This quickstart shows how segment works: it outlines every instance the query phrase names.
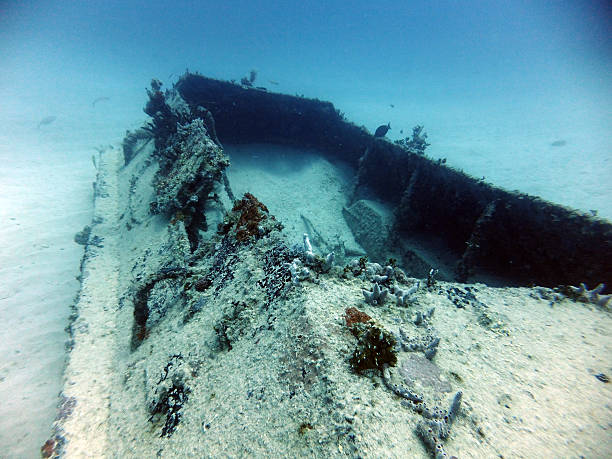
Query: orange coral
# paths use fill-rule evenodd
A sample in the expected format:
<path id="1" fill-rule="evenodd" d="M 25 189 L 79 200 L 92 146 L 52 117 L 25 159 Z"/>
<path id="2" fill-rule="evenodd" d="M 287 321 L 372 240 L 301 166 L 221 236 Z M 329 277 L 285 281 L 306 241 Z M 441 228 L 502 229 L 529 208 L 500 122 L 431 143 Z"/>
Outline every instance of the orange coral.
<path id="1" fill-rule="evenodd" d="M 366 323 L 372 319 L 370 316 L 354 307 L 346 308 L 345 315 L 346 324 L 349 328 L 356 323 Z"/>
<path id="2" fill-rule="evenodd" d="M 221 233 L 227 233 L 235 223 L 236 239 L 241 242 L 247 239 L 251 236 L 259 236 L 259 231 L 260 223 L 266 218 L 268 211 L 267 207 L 259 201 L 250 193 L 245 193 L 244 197 L 240 200 L 235 202 L 232 212 L 234 215 L 229 222 L 219 225 L 219 229 Z"/>

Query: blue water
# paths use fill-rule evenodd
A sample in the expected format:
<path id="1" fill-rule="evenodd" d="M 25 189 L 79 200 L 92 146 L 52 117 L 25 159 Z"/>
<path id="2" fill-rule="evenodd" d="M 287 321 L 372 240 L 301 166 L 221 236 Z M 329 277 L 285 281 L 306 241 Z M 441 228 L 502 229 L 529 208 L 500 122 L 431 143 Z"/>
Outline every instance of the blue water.
<path id="1" fill-rule="evenodd" d="M 574 0 L 548 2 L 528 0 L 490 1 L 413 0 L 409 1 L 248 1 L 244 0 L 206 1 L 34 1 L 0 2 L 0 159 L 0 178 L 12 176 L 6 161 L 18 155 L 20 161 L 53 161 L 53 152 L 61 152 L 61 171 L 77 176 L 66 164 L 66 155 L 74 155 L 79 178 L 91 173 L 89 162 L 94 147 L 120 141 L 126 129 L 134 129 L 144 122 L 145 89 L 154 76 L 169 86 L 188 68 L 212 77 L 238 80 L 256 68 L 257 84 L 276 91 L 332 101 L 351 120 L 373 132 L 379 124 L 392 123 L 388 137 L 395 140 L 407 135 L 415 124 L 424 124 L 431 144 L 426 153 L 435 158 L 447 158 L 448 164 L 507 189 L 517 189 L 612 220 L 612 9 L 611 2 Z M 41 423 L 43 432 L 53 418 L 22 419 L 20 424 Z M 41 119 L 55 115 L 53 123 L 36 128 Z M 30 439 L 34 453 L 45 438 Z M 58 341 L 65 339 L 58 327 Z M 6 438 L 19 438 L 10 431 Z"/>
<path id="2" fill-rule="evenodd" d="M 612 218 L 612 56 L 612 8 L 608 2 L 571 0 L 551 2 L 425 1 L 229 1 L 220 2 L 158 1 L 53 2 L 24 1 L 2 6 L 0 29 L 0 91 L 5 107 L 15 106 L 15 116 L 35 108 L 40 117 L 59 114 L 58 121 L 82 122 L 91 118 L 91 101 L 100 96 L 112 98 L 98 105 L 116 136 L 122 134 L 127 122 L 143 119 L 144 88 L 153 76 L 169 84 L 187 68 L 214 77 L 238 80 L 252 69 L 258 70 L 257 84 L 279 91 L 330 100 L 356 123 L 373 130 L 380 124 L 391 121 L 390 138 L 399 138 L 417 123 L 424 124 L 431 143 L 429 155 L 448 158 L 448 163 L 504 187 L 529 192 L 572 207 L 598 210 L 600 216 Z M 564 146 L 550 146 L 560 140 Z"/>

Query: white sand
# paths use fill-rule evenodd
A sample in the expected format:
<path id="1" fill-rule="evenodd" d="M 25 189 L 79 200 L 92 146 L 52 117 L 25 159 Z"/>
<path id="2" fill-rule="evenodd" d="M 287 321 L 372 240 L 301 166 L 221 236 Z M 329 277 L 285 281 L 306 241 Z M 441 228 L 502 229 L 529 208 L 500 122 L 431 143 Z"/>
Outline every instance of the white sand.
<path id="1" fill-rule="evenodd" d="M 83 248 L 72 241 L 74 234 L 91 220 L 92 185 L 93 167 L 90 157 L 78 158 L 52 151 L 43 151 L 38 158 L 28 151 L 0 151 L 0 222 L 0 322 L 2 326 L 2 337 L 0 341 L 0 441 L 6 447 L 2 457 L 37 457 L 41 446 L 49 434 L 49 426 L 56 414 L 57 396 L 60 390 L 65 359 L 64 345 L 67 337 L 64 331 L 79 284 L 76 279 Z"/>
<path id="2" fill-rule="evenodd" d="M 77 279 L 83 247 L 73 241 L 73 236 L 92 220 L 92 183 L 96 175 L 92 158 L 99 146 L 120 141 L 126 128 L 133 124 L 134 114 L 131 107 L 101 102 L 92 108 L 91 102 L 99 93 L 61 95 L 57 92 L 43 100 L 32 94 L 16 94 L 2 87 L 3 108 L 0 112 L 0 256 L 0 321 L 2 328 L 0 335 L 0 442 L 4 445 L 1 457 L 14 458 L 39 457 L 41 446 L 49 436 L 51 424 L 56 415 L 66 357 L 65 346 L 68 336 L 65 331 L 79 284 Z M 36 127 L 45 116 L 56 116 L 52 123 Z"/>

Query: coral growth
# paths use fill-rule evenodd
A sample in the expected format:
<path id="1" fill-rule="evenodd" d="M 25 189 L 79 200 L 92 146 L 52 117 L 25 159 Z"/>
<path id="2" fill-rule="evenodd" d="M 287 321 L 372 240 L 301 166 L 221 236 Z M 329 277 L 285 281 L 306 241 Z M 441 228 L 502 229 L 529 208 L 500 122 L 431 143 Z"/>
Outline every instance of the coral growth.
<path id="1" fill-rule="evenodd" d="M 612 299 L 612 295 L 600 295 L 600 292 L 604 290 L 605 286 L 602 282 L 590 291 L 583 282 L 579 287 L 568 286 L 566 290 L 567 296 L 583 302 L 595 304 L 604 308 L 608 306 Z"/>
<path id="2" fill-rule="evenodd" d="M 424 155 L 425 149 L 430 145 L 427 141 L 427 134 L 424 130 L 424 126 L 418 125 L 413 128 L 412 133 L 412 137 L 407 137 L 403 139 L 397 140 L 395 143 L 405 148 L 411 152 L 416 153 L 420 155 Z"/>
<path id="3" fill-rule="evenodd" d="M 285 287 L 290 279 L 290 273 L 286 266 L 287 262 L 292 258 L 289 249 L 282 243 L 280 242 L 275 244 L 268 250 L 264 254 L 261 259 L 263 263 L 263 269 L 265 277 L 257 281 L 257 285 L 265 290 L 266 294 L 266 308 L 277 298 L 282 294 Z"/>
<path id="4" fill-rule="evenodd" d="M 403 351 L 413 352 L 422 351 L 428 360 L 432 360 L 437 352 L 440 341 L 440 338 L 429 333 L 423 337 L 419 337 L 409 338 L 408 334 L 401 328 L 399 329 L 400 337 L 398 340 Z M 423 320 L 423 316 L 418 314 L 417 315 L 417 319 Z M 431 317 L 433 314 L 433 307 L 430 311 L 431 315 L 426 317 Z"/>
<path id="5" fill-rule="evenodd" d="M 373 305 L 382 305 L 387 297 L 388 293 L 388 290 L 380 287 L 378 283 L 375 283 L 371 292 L 365 290 L 361 290 L 364 296 L 366 302 Z"/>
<path id="6" fill-rule="evenodd" d="M 419 288 L 421 282 L 416 282 L 411 288 L 404 290 L 396 286 L 394 288 L 394 294 L 396 298 L 398 306 L 408 306 L 414 298 L 414 296 Z"/>
<path id="7" fill-rule="evenodd" d="M 330 271 L 334 263 L 335 259 L 335 253 L 332 251 L 324 258 L 314 253 L 308 234 L 304 232 L 303 237 L 303 244 L 304 250 L 302 258 L 303 258 L 305 263 L 318 273 L 326 273 Z"/>
<path id="8" fill-rule="evenodd" d="M 151 204 L 151 212 L 175 216 L 177 220 L 183 221 L 192 252 L 198 248 L 200 240 L 200 230 L 207 231 L 206 212 L 207 202 L 212 201 L 220 202 L 215 189 L 222 183 L 225 169 L 229 164 L 229 159 L 208 135 L 207 127 L 201 118 L 183 124 L 177 123 L 176 132 L 168 137 L 164 148 L 159 147 L 156 153 L 160 166 L 153 182 L 157 200 Z"/>
<path id="9" fill-rule="evenodd" d="M 188 374 L 190 369 L 184 362 L 183 356 L 180 354 L 171 355 L 169 360 L 161 372 L 159 379 L 156 382 L 155 379 L 149 381 L 148 392 L 146 396 L 148 407 L 150 413 L 149 422 L 157 426 L 163 423 L 161 430 L 160 437 L 170 437 L 174 432 L 181 420 L 182 414 L 181 410 L 183 406 L 188 400 L 188 396 L 191 391 L 184 379 L 186 374 Z"/>
<path id="10" fill-rule="evenodd" d="M 284 266 L 290 270 L 292 283 L 297 285 L 301 282 L 306 280 L 311 279 L 311 274 L 308 268 L 304 266 L 299 258 L 295 258 L 291 263 L 286 263 Z"/>
<path id="11" fill-rule="evenodd" d="M 182 406 L 187 402 L 189 390 L 182 385 L 178 384 L 175 384 L 166 392 L 162 396 L 159 402 L 154 408 L 151 417 L 148 419 L 152 422 L 155 422 L 157 416 L 161 415 L 165 416 L 164 424 L 161 432 L 160 437 L 168 437 L 172 435 L 177 426 L 180 422 L 182 414 L 181 411 Z"/>
<path id="12" fill-rule="evenodd" d="M 353 307 L 350 307 L 345 310 L 345 319 L 347 327 L 351 327 L 357 323 L 366 323 L 373 319 L 367 314 Z"/>
<path id="13" fill-rule="evenodd" d="M 429 419 L 422 421 L 417 425 L 416 432 L 423 441 L 430 449 L 436 459 L 445 459 L 449 457 L 444 448 L 442 441 L 446 439 L 450 434 L 450 428 L 460 408 L 462 397 L 462 392 L 458 391 L 455 396 L 448 411 L 444 411 L 440 413 L 435 412 Z"/>
<path id="14" fill-rule="evenodd" d="M 241 85 L 247 87 L 253 87 L 253 85 L 257 77 L 257 70 L 253 69 L 249 71 L 249 75 L 250 76 L 241 78 Z"/>
<path id="15" fill-rule="evenodd" d="M 206 127 L 202 119 L 198 118 L 191 122 L 177 125 L 177 132 L 172 137 L 166 148 L 159 152 L 160 168 L 154 180 L 154 185 L 157 196 L 156 208 L 159 213 L 173 213 L 181 209 L 186 216 L 192 207 L 200 207 L 208 199 L 214 189 L 215 184 L 221 183 L 223 171 L 229 164 L 229 160 L 220 148 L 210 138 Z"/>
<path id="16" fill-rule="evenodd" d="M 145 113 L 152 117 L 152 121 L 143 128 L 149 131 L 155 136 L 155 146 L 157 150 L 163 148 L 168 139 L 176 130 L 177 121 L 187 121 L 181 117 L 179 112 L 169 105 L 166 99 L 166 94 L 161 91 L 162 83 L 158 80 L 154 78 L 151 82 L 151 89 L 146 89 L 149 99 L 144 109 Z"/>
<path id="17" fill-rule="evenodd" d="M 350 360 L 350 364 L 356 373 L 361 373 L 366 370 L 375 369 L 382 371 L 385 365 L 395 366 L 397 362 L 397 356 L 395 350 L 396 341 L 393 335 L 379 325 L 372 322 L 357 322 L 350 326 L 351 331 L 358 340 L 357 346 Z"/>
<path id="18" fill-rule="evenodd" d="M 243 242 L 252 237 L 259 238 L 268 233 L 275 228 L 279 229 L 282 227 L 275 220 L 274 216 L 269 216 L 269 212 L 266 206 L 259 201 L 250 193 L 245 193 L 243 198 L 235 203 L 231 213 L 227 215 L 223 223 L 219 224 L 218 231 L 221 234 L 227 234 L 233 230 L 237 241 Z M 264 224 L 269 220 L 273 220 L 273 227 L 266 228 Z"/>
<path id="19" fill-rule="evenodd" d="M 303 239 L 303 252 L 297 249 L 299 257 L 294 258 L 291 263 L 285 263 L 285 267 L 291 272 L 292 280 L 293 285 L 303 281 L 314 279 L 311 269 L 315 273 L 328 273 L 333 266 L 335 259 L 335 253 L 332 251 L 324 258 L 314 253 L 308 234 L 304 232 Z"/>
<path id="20" fill-rule="evenodd" d="M 386 387 L 404 400 L 402 400 L 402 405 L 411 409 L 425 418 L 417 424 L 416 433 L 422 440 L 436 459 L 445 459 L 449 457 L 444 448 L 442 441 L 446 439 L 450 434 L 450 429 L 460 409 L 462 397 L 462 391 L 456 393 L 448 410 L 443 410 L 436 406 L 429 408 L 422 395 L 413 392 L 407 388 L 393 384 L 390 380 L 389 368 L 385 365 L 383 369 L 383 381 Z"/>

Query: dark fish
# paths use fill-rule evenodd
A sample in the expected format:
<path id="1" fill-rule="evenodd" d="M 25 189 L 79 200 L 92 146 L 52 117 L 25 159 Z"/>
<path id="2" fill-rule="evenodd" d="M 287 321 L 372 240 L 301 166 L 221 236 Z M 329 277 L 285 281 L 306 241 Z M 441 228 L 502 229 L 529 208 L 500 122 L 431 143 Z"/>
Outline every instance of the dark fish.
<path id="1" fill-rule="evenodd" d="M 44 118 L 39 122 L 38 126 L 39 130 L 41 126 L 50 124 L 56 120 L 56 116 L 48 116 Z"/>
<path id="2" fill-rule="evenodd" d="M 563 140 L 557 140 L 553 142 L 550 145 L 554 147 L 558 147 L 565 146 L 567 143 L 567 141 Z"/>
<path id="3" fill-rule="evenodd" d="M 391 128 L 390 123 L 386 124 L 388 125 L 382 125 L 377 128 L 374 134 L 374 137 L 384 137 L 386 134 Z"/>
<path id="4" fill-rule="evenodd" d="M 110 97 L 98 97 L 93 101 L 92 106 L 95 106 L 99 102 L 106 101 L 110 100 Z"/>

